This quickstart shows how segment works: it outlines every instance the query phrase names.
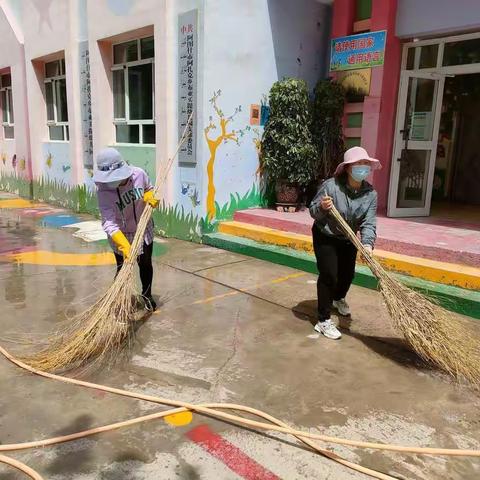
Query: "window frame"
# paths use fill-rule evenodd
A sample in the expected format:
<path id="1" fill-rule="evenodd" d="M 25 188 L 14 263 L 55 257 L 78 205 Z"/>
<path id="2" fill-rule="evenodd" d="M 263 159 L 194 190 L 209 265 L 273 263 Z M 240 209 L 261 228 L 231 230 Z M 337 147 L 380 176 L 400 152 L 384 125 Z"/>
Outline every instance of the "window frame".
<path id="1" fill-rule="evenodd" d="M 0 99 L 2 119 L 3 135 L 4 140 L 13 140 L 15 137 L 15 121 L 12 122 L 12 115 L 14 118 L 13 105 L 13 94 L 12 85 L 11 72 L 7 73 L 0 74 Z M 4 87 L 2 78 L 7 75 L 10 76 L 10 85 Z M 10 127 L 13 129 L 13 136 L 10 137 L 5 135 L 6 129 Z M 3 118 L 4 112 L 6 112 L 7 120 L 8 121 L 4 121 Z M 3 100 L 3 93 L 5 93 L 5 106 Z"/>
<path id="2" fill-rule="evenodd" d="M 44 64 L 44 78 L 45 100 L 47 112 L 47 124 L 49 141 L 54 142 L 69 142 L 69 130 L 68 107 L 68 98 L 66 95 L 67 107 L 67 121 L 58 121 L 58 106 L 56 82 L 58 81 L 65 80 L 65 90 L 67 89 L 66 84 L 66 75 L 65 58 L 60 58 L 62 59 L 53 60 Z M 48 120 L 48 106 L 46 96 L 47 83 L 51 85 L 52 92 L 53 114 L 53 120 Z M 54 76 L 46 77 L 46 67 L 47 63 L 52 63 L 57 61 L 59 65 L 59 74 Z M 62 127 L 63 140 L 51 139 L 50 127 Z"/>
<path id="3" fill-rule="evenodd" d="M 112 43 L 112 63 L 111 72 L 112 90 L 113 112 L 113 122 L 114 128 L 115 144 L 120 145 L 137 145 L 148 146 L 155 145 L 156 141 L 153 143 L 144 143 L 144 125 L 155 125 L 155 52 L 153 57 L 145 59 L 141 59 L 141 41 L 147 38 L 154 38 L 154 35 L 147 35 L 138 38 Z M 152 119 L 134 120 L 130 119 L 129 90 L 128 71 L 130 67 L 134 67 L 148 64 L 152 64 Z M 124 71 L 123 79 L 124 85 L 124 102 L 125 118 L 115 117 L 115 94 L 113 90 L 113 81 L 114 71 Z M 114 64 L 115 46 L 133 42 L 134 40 L 137 45 L 137 60 L 121 63 Z M 116 125 L 139 125 L 139 143 L 121 142 L 117 141 Z"/>
<path id="4" fill-rule="evenodd" d="M 402 71 L 405 70 L 425 73 L 446 74 L 459 74 L 478 73 L 480 66 L 480 62 L 476 63 L 467 63 L 456 65 L 443 66 L 443 62 L 445 45 L 447 44 L 477 39 L 480 38 L 480 32 L 456 35 L 450 36 L 438 37 L 426 40 L 414 40 L 403 44 L 402 60 L 401 65 Z M 427 68 L 420 68 L 416 66 L 418 61 L 418 50 L 415 50 L 415 54 L 414 69 L 407 69 L 408 49 L 414 47 L 421 47 L 430 45 L 438 45 L 436 66 Z"/>

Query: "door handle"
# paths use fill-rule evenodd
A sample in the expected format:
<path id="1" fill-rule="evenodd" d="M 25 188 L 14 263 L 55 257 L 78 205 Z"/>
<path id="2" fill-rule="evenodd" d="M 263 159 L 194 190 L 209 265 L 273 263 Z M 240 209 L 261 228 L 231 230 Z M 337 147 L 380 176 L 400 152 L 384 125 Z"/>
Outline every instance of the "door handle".
<path id="1" fill-rule="evenodd" d="M 402 135 L 402 139 L 406 141 L 407 140 L 408 140 L 410 129 L 411 128 L 408 128 L 400 130 L 400 134 Z"/>
<path id="2" fill-rule="evenodd" d="M 407 149 L 403 149 L 401 155 L 397 159 L 398 162 L 403 162 L 408 161 L 408 151 Z"/>

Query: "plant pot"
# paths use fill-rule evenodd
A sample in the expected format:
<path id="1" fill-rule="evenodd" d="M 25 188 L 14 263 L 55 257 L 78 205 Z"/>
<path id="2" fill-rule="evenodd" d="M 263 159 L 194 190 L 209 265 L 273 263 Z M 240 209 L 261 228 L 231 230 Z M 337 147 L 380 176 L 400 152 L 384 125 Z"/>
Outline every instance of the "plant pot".
<path id="1" fill-rule="evenodd" d="M 275 185 L 276 203 L 277 207 L 291 207 L 287 209 L 295 211 L 299 203 L 300 191 L 299 185 L 295 183 L 291 183 L 283 180 L 278 180 Z"/>

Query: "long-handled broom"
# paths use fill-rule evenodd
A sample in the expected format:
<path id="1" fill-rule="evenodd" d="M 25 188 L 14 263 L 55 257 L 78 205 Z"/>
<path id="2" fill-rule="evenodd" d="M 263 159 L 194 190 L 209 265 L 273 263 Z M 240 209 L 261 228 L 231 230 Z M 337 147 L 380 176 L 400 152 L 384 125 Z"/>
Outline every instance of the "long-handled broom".
<path id="1" fill-rule="evenodd" d="M 152 214 L 153 208 L 147 203 L 138 224 L 135 236 L 132 242 L 130 256 L 126 260 L 112 285 L 90 308 L 72 318 L 68 325 L 49 336 L 47 340 L 48 345 L 37 352 L 23 358 L 26 363 L 39 370 L 48 371 L 64 371 L 82 366 L 90 361 L 108 358 L 116 358 L 132 337 L 133 330 L 131 321 L 135 314 L 136 308 L 136 261 L 144 241 L 144 235 Z M 169 158 L 157 173 L 157 179 L 154 190 L 155 197 L 159 198 L 173 163 L 181 147 L 187 138 L 193 114 L 189 118 L 173 156 Z"/>
<path id="2" fill-rule="evenodd" d="M 420 357 L 427 362 L 435 365 L 457 379 L 464 378 L 468 380 L 476 386 L 480 385 L 480 336 L 460 320 L 428 298 L 404 285 L 387 272 L 382 266 L 364 247 L 337 209 L 333 206 L 331 213 L 344 233 L 362 254 L 367 264 L 378 281 L 379 288 L 391 317 L 395 329 L 402 334 L 407 342 Z"/>

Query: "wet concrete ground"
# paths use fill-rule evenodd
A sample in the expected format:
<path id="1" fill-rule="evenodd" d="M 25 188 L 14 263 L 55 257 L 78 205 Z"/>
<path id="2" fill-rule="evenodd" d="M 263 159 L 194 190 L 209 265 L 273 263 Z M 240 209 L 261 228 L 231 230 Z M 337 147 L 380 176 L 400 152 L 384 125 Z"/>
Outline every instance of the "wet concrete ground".
<path id="1" fill-rule="evenodd" d="M 140 329 L 131 356 L 121 364 L 89 376 L 92 381 L 131 390 L 194 402 L 230 402 L 259 408 L 301 429 L 354 439 L 422 446 L 480 448 L 479 396 L 464 386 L 455 385 L 442 375 L 425 368 L 412 353 L 407 352 L 391 330 L 378 293 L 353 287 L 349 298 L 354 312 L 351 322 L 343 322 L 344 336 L 338 343 L 314 335 L 312 325 L 315 302 L 315 276 L 284 267 L 200 245 L 170 239 L 160 241 L 155 264 L 154 292 L 164 304 Z M 368 479 L 294 444 L 293 440 L 284 436 L 259 434 L 194 414 L 192 422 L 178 427 L 160 420 L 62 445 L 13 454 L 50 480 L 71 479 L 87 480 L 214 479 Z M 88 243 L 73 237 L 69 230 L 41 226 L 41 216 L 27 215 L 23 209 L 0 210 L 0 245 L 1 343 L 13 352 L 25 347 L 13 341 L 18 333 L 44 334 L 67 316 L 84 308 L 113 281 L 114 265 L 75 266 L 24 264 L 20 254 L 16 263 L 7 255 L 16 249 L 85 254 L 107 252 L 109 247 L 101 242 Z M 48 438 L 161 410 L 159 406 L 56 383 L 26 374 L 0 357 L 0 444 Z M 479 459 L 429 457 L 329 446 L 332 450 L 353 461 L 403 479 L 479 479 Z M 0 465 L 0 480 L 26 478 Z"/>

